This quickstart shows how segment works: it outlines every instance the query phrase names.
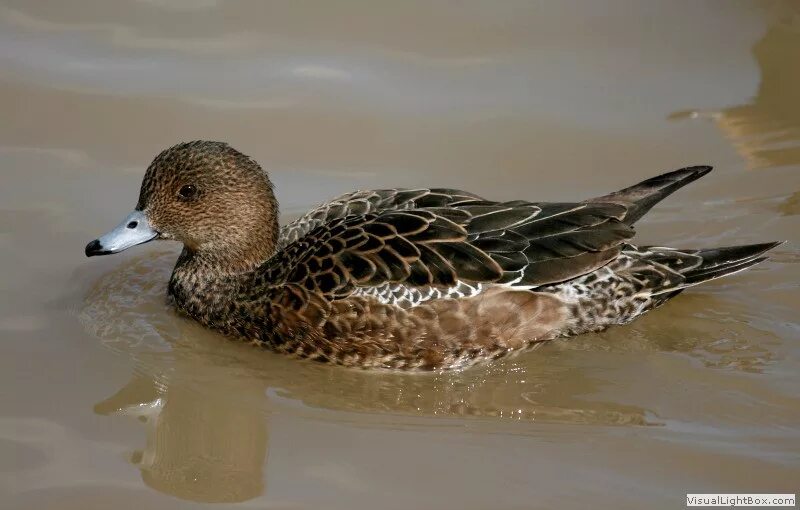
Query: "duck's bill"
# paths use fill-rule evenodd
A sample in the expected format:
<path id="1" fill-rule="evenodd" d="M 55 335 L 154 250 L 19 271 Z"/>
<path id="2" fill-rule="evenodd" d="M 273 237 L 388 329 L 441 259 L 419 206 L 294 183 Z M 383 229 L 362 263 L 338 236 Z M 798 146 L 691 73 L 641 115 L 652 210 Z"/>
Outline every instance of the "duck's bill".
<path id="1" fill-rule="evenodd" d="M 130 247 L 148 242 L 156 238 L 158 234 L 150 225 L 145 214 L 141 211 L 134 211 L 121 223 L 111 231 L 87 244 L 85 251 L 87 257 L 112 254 L 120 252 Z"/>

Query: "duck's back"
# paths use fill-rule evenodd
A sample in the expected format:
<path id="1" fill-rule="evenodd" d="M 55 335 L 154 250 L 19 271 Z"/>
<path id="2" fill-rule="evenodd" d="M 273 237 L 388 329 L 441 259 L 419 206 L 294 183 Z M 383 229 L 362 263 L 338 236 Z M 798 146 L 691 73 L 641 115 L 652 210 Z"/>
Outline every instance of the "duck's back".
<path id="1" fill-rule="evenodd" d="M 287 280 L 328 296 L 345 297 L 355 293 L 375 294 L 392 287 L 442 292 L 451 288 L 453 293 L 473 292 L 467 286 L 491 284 L 530 288 L 566 280 L 589 272 L 607 263 L 620 253 L 622 242 L 632 237 L 635 231 L 624 220 L 627 209 L 623 204 L 608 202 L 559 203 L 493 202 L 465 192 L 446 189 L 384 190 L 356 192 L 325 204 L 283 228 L 279 243 L 283 256 L 282 264 L 294 269 L 287 274 Z"/>

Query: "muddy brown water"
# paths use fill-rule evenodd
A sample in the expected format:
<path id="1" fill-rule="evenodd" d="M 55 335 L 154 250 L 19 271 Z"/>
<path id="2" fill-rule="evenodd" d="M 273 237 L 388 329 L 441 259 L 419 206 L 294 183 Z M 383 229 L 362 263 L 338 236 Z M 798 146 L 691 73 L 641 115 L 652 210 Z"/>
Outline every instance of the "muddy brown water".
<path id="1" fill-rule="evenodd" d="M 0 405 L 0 507 L 9 509 L 190 508 L 200 501 L 246 508 L 372 509 L 675 508 L 683 507 L 686 492 L 800 492 L 800 65 L 800 10 L 795 2 L 343 2 L 287 3 L 172 0 L 40 2 L 5 0 L 0 6 Z M 172 313 L 163 296 L 177 246 L 153 243 L 113 257 L 85 260 L 83 245 L 118 222 L 134 206 L 142 173 L 154 154 L 174 142 L 198 138 L 223 139 L 258 159 L 272 174 L 286 219 L 326 198 L 354 188 L 455 186 L 500 199 L 573 200 L 605 193 L 680 165 L 712 163 L 717 170 L 657 207 L 639 226 L 641 242 L 692 248 L 785 239 L 768 264 L 690 291 L 629 326 L 546 345 L 518 358 L 457 373 L 417 375 L 359 372 L 299 362 L 229 342 Z"/>

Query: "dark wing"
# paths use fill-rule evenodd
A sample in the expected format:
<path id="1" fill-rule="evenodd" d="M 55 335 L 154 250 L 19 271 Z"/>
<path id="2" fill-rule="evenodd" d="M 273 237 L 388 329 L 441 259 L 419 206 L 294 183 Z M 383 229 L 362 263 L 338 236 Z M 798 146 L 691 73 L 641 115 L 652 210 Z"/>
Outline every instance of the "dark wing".
<path id="1" fill-rule="evenodd" d="M 356 197 L 357 205 L 341 203 L 319 208 L 306 221 L 305 226 L 297 228 L 298 239 L 286 245 L 279 257 L 286 270 L 284 281 L 330 299 L 347 296 L 358 287 L 369 287 L 394 282 L 410 286 L 450 286 L 458 282 L 499 283 L 527 287 L 532 287 L 567 280 L 597 269 L 617 256 L 623 242 L 633 236 L 633 229 L 621 221 L 627 210 L 623 204 L 605 203 L 538 204 L 526 202 L 491 202 L 467 193 L 453 190 L 391 190 Z"/>

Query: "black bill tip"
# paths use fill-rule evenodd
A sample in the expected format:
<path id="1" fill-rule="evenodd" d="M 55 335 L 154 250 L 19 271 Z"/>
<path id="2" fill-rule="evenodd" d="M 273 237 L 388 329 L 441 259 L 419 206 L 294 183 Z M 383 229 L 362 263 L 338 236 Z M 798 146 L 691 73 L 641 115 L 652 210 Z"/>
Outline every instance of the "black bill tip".
<path id="1" fill-rule="evenodd" d="M 105 250 L 97 238 L 86 245 L 85 250 L 86 257 L 90 257 L 100 255 L 104 255 L 112 253 L 111 251 Z"/>

